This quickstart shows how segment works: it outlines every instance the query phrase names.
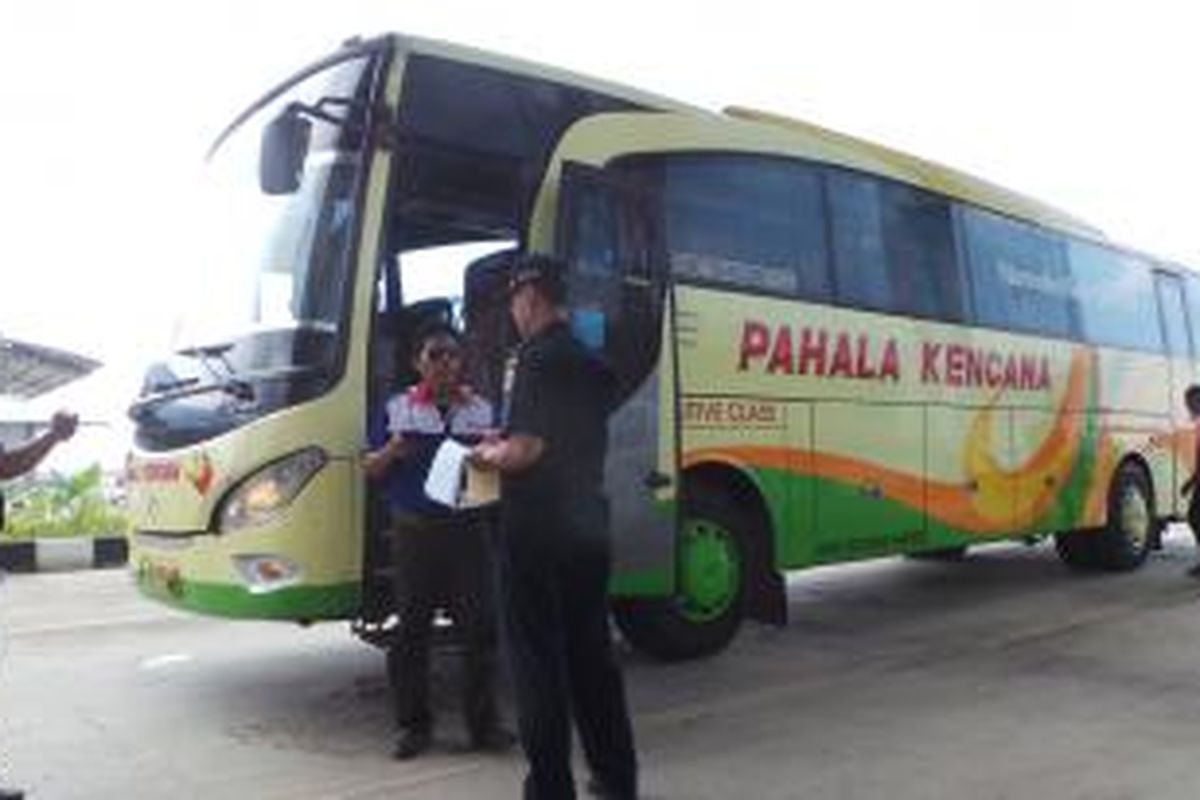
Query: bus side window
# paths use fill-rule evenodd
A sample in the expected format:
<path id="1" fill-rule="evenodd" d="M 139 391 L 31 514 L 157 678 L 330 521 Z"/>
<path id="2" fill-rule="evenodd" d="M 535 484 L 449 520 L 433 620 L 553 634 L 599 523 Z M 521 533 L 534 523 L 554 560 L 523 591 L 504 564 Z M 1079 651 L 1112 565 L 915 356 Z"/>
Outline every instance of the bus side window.
<path id="1" fill-rule="evenodd" d="M 972 281 L 972 298 L 977 322 L 987 326 L 1067 338 L 1078 337 L 1074 290 L 1064 240 L 1033 227 L 977 208 L 964 207 L 962 216 L 965 244 Z"/>
<path id="2" fill-rule="evenodd" d="M 1148 264 L 1141 260 L 1095 243 L 1072 240 L 1067 244 L 1079 310 L 1081 333 L 1085 341 L 1095 345 L 1125 348 L 1153 352 L 1163 352 L 1162 330 L 1159 322 L 1151 271 Z"/>
<path id="3" fill-rule="evenodd" d="M 612 276 L 618 271 L 618 243 L 616 221 L 615 196 L 612 192 L 598 191 L 595 186 L 580 189 L 576 194 L 573 212 L 570 217 L 571 227 L 569 259 L 574 262 L 582 273 L 603 276 Z"/>
<path id="4" fill-rule="evenodd" d="M 557 248 L 570 266 L 568 297 L 575 334 L 588 345 L 604 352 L 616 371 L 625 390 L 632 391 L 652 369 L 658 359 L 665 286 L 661 272 L 655 272 L 649 249 L 649 229 L 653 227 L 641 181 L 623 169 L 599 169 L 571 162 L 565 165 L 557 234 Z"/>
<path id="5" fill-rule="evenodd" d="M 1180 270 L 1184 276 L 1184 285 L 1189 321 L 1191 329 L 1191 340 L 1200 348 L 1200 278 L 1188 272 Z"/>
<path id="6" fill-rule="evenodd" d="M 1185 304 L 1183 281 L 1176 275 L 1165 272 L 1155 272 L 1155 278 L 1161 309 L 1161 316 L 1167 355 L 1172 358 L 1191 360 L 1194 356 L 1194 350 L 1188 318 L 1188 310 Z"/>
<path id="7" fill-rule="evenodd" d="M 663 158 L 662 185 L 662 236 L 672 272 L 682 278 L 781 295 L 824 301 L 831 293 L 821 172 L 809 165 L 787 159 L 723 154 L 688 154 Z"/>
<path id="8" fill-rule="evenodd" d="M 948 201 L 922 190 L 898 184 L 885 183 L 883 195 L 883 216 L 889 267 L 893 275 L 893 285 L 899 289 L 895 298 L 899 311 L 951 321 L 960 321 L 964 318 L 960 274 L 955 248 L 951 210 Z"/>
<path id="9" fill-rule="evenodd" d="M 839 171 L 830 171 L 827 180 L 828 202 L 830 211 L 834 273 L 838 301 L 849 306 L 886 310 L 893 309 L 893 291 L 891 271 L 887 267 L 879 182 L 871 179 Z"/>
<path id="10" fill-rule="evenodd" d="M 832 169 L 827 180 L 838 301 L 847 305 L 956 321 L 964 319 L 961 273 L 954 246 L 953 223 L 950 204 L 942 198 L 916 188 Z"/>

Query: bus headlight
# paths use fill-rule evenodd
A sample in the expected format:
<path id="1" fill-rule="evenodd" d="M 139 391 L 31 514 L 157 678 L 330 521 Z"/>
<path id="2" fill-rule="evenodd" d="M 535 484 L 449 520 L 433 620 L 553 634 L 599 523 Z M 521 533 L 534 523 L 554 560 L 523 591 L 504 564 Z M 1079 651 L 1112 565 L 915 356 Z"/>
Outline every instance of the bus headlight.
<path id="1" fill-rule="evenodd" d="M 240 482 L 223 500 L 218 511 L 218 532 L 224 533 L 267 523 L 288 507 L 308 482 L 329 461 L 325 451 L 318 447 L 310 447 L 288 455 L 263 467 Z"/>

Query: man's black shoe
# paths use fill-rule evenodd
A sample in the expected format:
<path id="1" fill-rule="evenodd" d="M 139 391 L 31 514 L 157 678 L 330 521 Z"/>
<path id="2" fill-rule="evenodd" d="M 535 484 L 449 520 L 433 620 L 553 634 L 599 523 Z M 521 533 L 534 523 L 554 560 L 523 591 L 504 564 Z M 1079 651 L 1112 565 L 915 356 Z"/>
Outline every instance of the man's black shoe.
<path id="1" fill-rule="evenodd" d="M 0 787 L 0 800 L 24 800 L 24 792 L 13 788 Z"/>
<path id="2" fill-rule="evenodd" d="M 430 731 L 422 729 L 407 729 L 400 736 L 393 751 L 393 757 L 398 760 L 407 760 L 415 757 L 429 748 L 432 738 Z"/>
<path id="3" fill-rule="evenodd" d="M 516 737 L 513 733 L 498 725 L 494 725 L 479 731 L 473 731 L 469 738 L 469 750 L 477 752 L 486 752 L 499 753 L 509 751 L 516 742 Z"/>

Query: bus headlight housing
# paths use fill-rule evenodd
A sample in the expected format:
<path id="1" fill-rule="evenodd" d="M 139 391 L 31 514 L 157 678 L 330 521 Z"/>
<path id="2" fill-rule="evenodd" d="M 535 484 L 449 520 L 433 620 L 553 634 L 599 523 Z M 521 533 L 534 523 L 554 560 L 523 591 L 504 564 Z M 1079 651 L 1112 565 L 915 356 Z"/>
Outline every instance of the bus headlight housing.
<path id="1" fill-rule="evenodd" d="M 287 508 L 307 484 L 328 461 L 328 456 L 322 448 L 310 446 L 268 464 L 253 473 L 234 487 L 222 501 L 218 509 L 217 532 L 224 533 L 265 524 L 275 518 Z"/>

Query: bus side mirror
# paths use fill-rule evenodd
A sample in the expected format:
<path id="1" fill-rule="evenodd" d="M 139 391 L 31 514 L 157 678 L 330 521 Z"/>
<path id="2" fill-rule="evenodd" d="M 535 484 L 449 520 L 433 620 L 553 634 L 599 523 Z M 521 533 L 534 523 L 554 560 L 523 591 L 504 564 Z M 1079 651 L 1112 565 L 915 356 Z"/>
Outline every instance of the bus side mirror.
<path id="1" fill-rule="evenodd" d="M 300 185 L 304 161 L 308 151 L 312 125 L 310 121 L 300 116 L 295 110 L 287 108 L 268 123 L 263 131 L 260 151 L 259 170 L 260 189 L 267 195 L 289 194 L 295 192 Z"/>

